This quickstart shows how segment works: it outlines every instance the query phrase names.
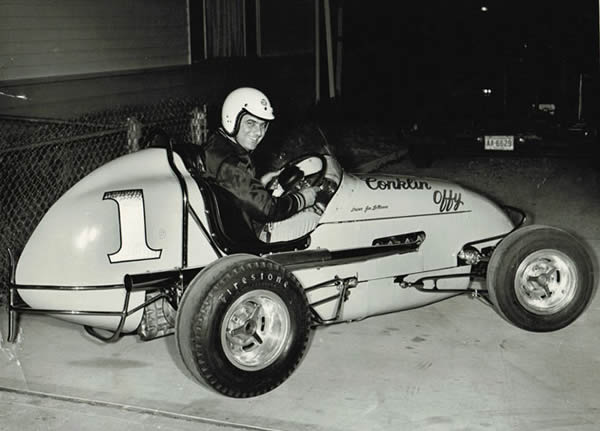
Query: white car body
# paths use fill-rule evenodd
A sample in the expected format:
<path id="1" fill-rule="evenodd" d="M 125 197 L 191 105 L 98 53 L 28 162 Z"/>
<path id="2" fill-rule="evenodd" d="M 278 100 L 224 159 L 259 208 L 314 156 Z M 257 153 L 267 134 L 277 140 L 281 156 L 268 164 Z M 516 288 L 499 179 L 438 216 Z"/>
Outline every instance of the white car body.
<path id="1" fill-rule="evenodd" d="M 13 282 L 20 296 L 29 307 L 90 327 L 116 330 L 120 323 L 120 317 L 101 313 L 122 311 L 127 297 L 127 317 L 120 330 L 131 333 L 140 325 L 146 293 L 140 290 L 127 294 L 124 284 L 125 275 L 180 271 L 187 268 L 202 268 L 228 253 L 212 244 L 207 209 L 200 187 L 187 170 L 182 159 L 176 153 L 173 160 L 187 187 L 187 203 L 198 218 L 189 218 L 187 233 L 183 235 L 182 187 L 167 157 L 167 149 L 150 148 L 114 160 L 85 177 L 54 204 L 31 236 L 16 265 Z M 457 265 L 458 254 L 467 243 L 482 241 L 476 247 L 493 246 L 516 227 L 507 212 L 492 201 L 453 183 L 434 179 L 403 176 L 342 174 L 336 160 L 327 156 L 328 166 L 338 168 L 341 183 L 309 236 L 310 244 L 303 252 L 325 250 L 332 253 L 380 247 L 373 240 L 423 232 L 425 238 L 416 249 L 406 253 L 373 254 L 366 258 L 333 264 L 316 263 L 308 267 L 290 268 L 305 288 L 309 302 L 324 322 L 356 320 L 379 314 L 410 309 L 451 297 L 472 286 L 471 265 Z M 409 283 L 426 276 L 441 276 L 460 273 L 466 276 L 438 280 L 438 286 L 452 290 L 435 292 L 401 287 L 398 277 Z M 354 279 L 344 297 L 340 296 L 340 284 L 327 281 Z M 321 289 L 308 288 L 325 282 Z M 320 301 L 338 295 L 336 300 Z"/>

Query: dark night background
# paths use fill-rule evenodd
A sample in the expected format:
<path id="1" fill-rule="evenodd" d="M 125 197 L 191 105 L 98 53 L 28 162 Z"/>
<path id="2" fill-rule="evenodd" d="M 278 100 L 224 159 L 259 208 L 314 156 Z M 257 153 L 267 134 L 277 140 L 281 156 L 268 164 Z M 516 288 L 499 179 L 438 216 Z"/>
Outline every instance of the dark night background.
<path id="1" fill-rule="evenodd" d="M 163 2 L 150 2 L 157 9 L 143 17 L 143 4 L 110 12 L 110 4 L 78 3 L 75 11 L 59 2 L 44 9 L 30 7 L 29 2 L 6 4 L 3 17 L 11 35 L 0 47 L 6 62 L 0 72 L 1 89 L 8 94 L 28 94 L 29 102 L 3 97 L 0 111 L 13 114 L 67 117 L 76 113 L 104 109 L 123 104 L 150 104 L 167 96 L 194 95 L 203 98 L 213 110 L 235 85 L 256 85 L 268 92 L 283 114 L 300 112 L 315 101 L 315 5 L 319 6 L 320 53 L 320 104 L 329 105 L 323 0 L 246 0 L 239 2 L 189 0 L 169 9 Z M 398 2 L 386 1 L 330 0 L 334 67 L 341 60 L 340 82 L 334 110 L 342 110 L 345 116 L 397 123 L 456 121 L 507 116 L 522 118 L 532 115 L 532 105 L 555 104 L 555 118 L 568 123 L 579 120 L 579 86 L 582 81 L 582 118 L 587 121 L 596 120 L 599 61 L 598 1 L 592 0 L 565 2 L 497 0 Z M 204 39 L 241 38 L 245 29 L 245 53 L 224 54 L 204 53 Z M 152 32 L 138 38 L 137 21 L 141 28 L 174 28 L 155 40 Z M 231 17 L 235 22 L 215 37 L 214 27 Z M 256 8 L 259 4 L 261 52 L 257 52 Z M 116 31 L 123 43 L 109 49 L 104 46 Z M 111 26 L 105 21 L 118 12 L 123 16 L 113 23 L 113 32 L 101 33 Z M 88 99 L 71 97 L 74 87 L 85 89 Z M 342 10 L 342 38 L 338 38 L 338 12 Z M 231 7 L 240 8 L 245 5 L 243 24 L 240 11 L 231 14 Z M 214 9 L 205 22 L 204 6 Z M 155 48 L 144 53 L 147 38 Z M 190 33 L 190 53 L 187 42 L 188 22 Z M 107 15 L 92 16 L 93 11 Z"/>
<path id="2" fill-rule="evenodd" d="M 516 1 L 469 1 L 456 2 L 401 2 L 392 7 L 367 7 L 364 2 L 344 1 L 344 62 L 343 99 L 360 113 L 411 121 L 413 117 L 466 117 L 476 115 L 526 115 L 531 104 L 552 103 L 557 105 L 557 116 L 570 120 L 577 117 L 579 75 L 584 74 L 584 114 L 591 119 L 596 116 L 595 95 L 598 67 L 598 3 L 593 1 L 566 2 Z M 492 91 L 487 97 L 483 93 L 484 87 Z"/>
<path id="3" fill-rule="evenodd" d="M 329 100 L 325 31 L 321 1 L 320 44 L 321 59 L 320 90 L 321 99 L 315 111 L 319 121 L 326 122 L 332 119 L 361 122 L 366 121 L 389 125 L 402 133 L 417 123 L 423 134 L 448 137 L 461 131 L 503 125 L 503 134 L 527 130 L 542 134 L 541 126 L 566 128 L 579 123 L 596 130 L 598 124 L 599 49 L 598 44 L 598 1 L 561 2 L 498 0 L 449 2 L 436 0 L 421 2 L 370 2 L 339 0 L 331 2 L 333 59 L 334 68 L 338 57 L 337 16 L 340 6 L 343 11 L 341 93 Z M 262 2 L 263 52 L 265 56 L 292 54 L 306 55 L 306 61 L 314 62 L 314 10 L 312 1 L 295 0 L 288 3 Z M 274 135 L 298 119 L 284 117 L 272 128 Z M 553 114 L 539 110 L 540 105 L 554 105 Z M 289 86 L 298 85 L 282 76 L 282 82 Z"/>

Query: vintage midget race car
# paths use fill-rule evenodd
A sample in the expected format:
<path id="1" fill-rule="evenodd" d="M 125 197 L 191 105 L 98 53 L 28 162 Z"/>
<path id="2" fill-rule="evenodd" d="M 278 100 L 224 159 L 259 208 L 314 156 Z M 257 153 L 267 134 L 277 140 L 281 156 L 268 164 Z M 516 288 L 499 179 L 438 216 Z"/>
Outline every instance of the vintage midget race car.
<path id="1" fill-rule="evenodd" d="M 313 328 L 419 307 L 463 294 L 479 297 L 510 323 L 529 331 L 554 331 L 572 323 L 589 304 L 596 286 L 590 255 L 574 237 L 558 228 L 524 224 L 525 215 L 517 209 L 503 207 L 459 185 L 435 179 L 404 176 L 346 173 L 331 154 L 310 154 L 288 163 L 273 194 L 280 195 L 312 184 L 320 187 L 316 206 L 281 222 L 267 224 L 263 241 L 240 229 L 240 210 L 232 196 L 198 172 L 200 147 L 174 145 L 172 140 L 166 145 L 152 147 L 115 159 L 83 178 L 51 207 L 12 266 L 9 293 L 9 340 L 16 341 L 18 316 L 25 313 L 43 313 L 83 325 L 90 335 L 109 342 L 127 334 L 138 334 L 144 341 L 173 333 L 182 361 L 196 381 L 230 397 L 253 397 L 274 389 L 291 376 L 308 349 Z"/>

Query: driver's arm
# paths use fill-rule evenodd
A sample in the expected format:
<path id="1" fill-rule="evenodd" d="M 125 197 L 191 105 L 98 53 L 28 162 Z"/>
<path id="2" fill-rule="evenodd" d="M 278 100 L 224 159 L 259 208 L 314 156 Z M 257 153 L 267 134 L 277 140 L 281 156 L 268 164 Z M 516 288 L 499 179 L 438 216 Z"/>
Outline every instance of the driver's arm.
<path id="1" fill-rule="evenodd" d="M 279 198 L 274 198 L 259 179 L 255 178 L 244 164 L 226 160 L 221 166 L 217 174 L 217 180 L 220 185 L 225 188 L 239 200 L 244 211 L 255 220 L 263 223 L 283 220 L 304 209 L 313 205 L 316 194 L 314 188 L 299 192 L 295 192 Z"/>

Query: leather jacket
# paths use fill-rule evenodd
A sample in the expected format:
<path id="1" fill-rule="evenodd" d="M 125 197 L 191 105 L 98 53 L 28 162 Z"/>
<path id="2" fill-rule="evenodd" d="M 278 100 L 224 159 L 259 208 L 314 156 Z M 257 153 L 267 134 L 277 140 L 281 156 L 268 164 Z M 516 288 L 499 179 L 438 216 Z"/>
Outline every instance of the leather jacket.
<path id="1" fill-rule="evenodd" d="M 225 135 L 224 131 L 220 129 L 209 138 L 204 150 L 203 159 L 205 170 L 205 175 L 216 180 L 216 183 L 233 195 L 239 203 L 240 208 L 249 218 L 253 229 L 256 233 L 264 224 L 285 219 L 305 208 L 305 201 L 301 193 L 292 193 L 275 199 L 256 176 L 256 171 L 248 151 Z"/>

